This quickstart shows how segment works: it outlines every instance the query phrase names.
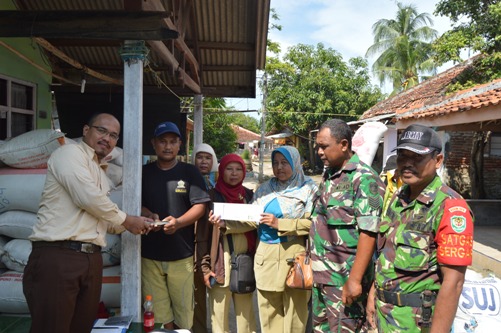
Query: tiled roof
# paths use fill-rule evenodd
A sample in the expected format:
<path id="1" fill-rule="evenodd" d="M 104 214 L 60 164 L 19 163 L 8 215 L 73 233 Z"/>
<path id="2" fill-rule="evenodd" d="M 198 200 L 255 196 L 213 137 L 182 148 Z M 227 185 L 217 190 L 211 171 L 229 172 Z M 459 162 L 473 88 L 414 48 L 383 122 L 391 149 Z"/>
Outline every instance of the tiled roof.
<path id="1" fill-rule="evenodd" d="M 401 111 L 396 115 L 397 119 L 408 119 L 412 118 L 417 119 L 425 117 L 435 117 L 445 115 L 456 112 L 463 112 L 473 109 L 477 109 L 499 104 L 501 97 L 501 79 L 498 79 L 486 84 L 476 86 L 472 88 L 460 91 L 452 95 L 441 98 L 441 100 L 436 102 L 432 105 L 428 105 L 412 110 Z"/>
<path id="2" fill-rule="evenodd" d="M 418 85 L 380 102 L 365 112 L 360 118 L 360 120 L 368 119 L 385 115 L 400 114 L 408 112 L 412 110 L 420 109 L 437 104 L 442 98 L 446 97 L 445 93 L 447 86 L 451 83 L 462 73 L 472 65 L 474 57 L 433 77 L 424 81 Z"/>
<path id="3" fill-rule="evenodd" d="M 237 125 L 236 125 L 231 124 L 233 125 L 231 125 L 237 136 L 237 141 L 240 142 L 248 142 L 256 140 L 260 141 L 261 139 L 261 135 L 253 132 Z M 265 138 L 265 142 L 273 142 L 273 140 L 268 138 Z"/>

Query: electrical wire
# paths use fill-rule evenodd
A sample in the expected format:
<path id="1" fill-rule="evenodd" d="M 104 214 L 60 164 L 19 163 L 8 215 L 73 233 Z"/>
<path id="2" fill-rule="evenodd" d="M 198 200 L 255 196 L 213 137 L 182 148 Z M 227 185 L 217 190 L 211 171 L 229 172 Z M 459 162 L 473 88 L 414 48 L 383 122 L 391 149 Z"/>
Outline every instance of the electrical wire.
<path id="1" fill-rule="evenodd" d="M 258 110 L 230 110 L 227 108 L 218 108 L 204 107 L 204 113 L 207 115 L 211 114 L 224 113 L 234 113 L 257 112 L 263 112 Z M 155 78 L 159 85 L 164 86 L 168 90 L 176 97 L 180 100 L 182 100 L 182 98 L 176 94 L 173 90 L 169 88 L 167 84 L 163 81 L 155 70 L 148 64 L 146 66 L 149 71 L 154 74 Z M 357 115 L 344 114 L 328 113 L 306 112 L 296 112 L 302 115 L 310 115 L 329 116 L 352 117 Z M 277 109 L 275 110 L 271 109 L 267 109 L 266 112 L 269 113 L 290 113 L 295 111 L 285 111 Z M 190 106 L 181 106 L 181 112 L 187 114 L 193 113 L 193 111 L 182 111 L 185 109 L 191 110 L 194 107 Z M 211 110 L 216 112 L 205 112 Z"/>
<path id="2" fill-rule="evenodd" d="M 181 97 L 176 94 L 173 90 L 169 88 L 167 84 L 163 81 L 155 70 L 148 64 L 146 66 L 149 72 L 153 73 L 155 80 L 158 84 L 159 86 L 163 86 L 169 91 L 176 97 L 180 100 L 182 99 Z"/>

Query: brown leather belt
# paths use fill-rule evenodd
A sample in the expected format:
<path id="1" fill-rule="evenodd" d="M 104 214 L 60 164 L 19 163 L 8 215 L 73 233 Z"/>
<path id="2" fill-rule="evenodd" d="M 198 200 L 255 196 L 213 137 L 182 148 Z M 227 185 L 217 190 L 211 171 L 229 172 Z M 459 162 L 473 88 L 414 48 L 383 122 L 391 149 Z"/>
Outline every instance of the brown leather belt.
<path id="1" fill-rule="evenodd" d="M 49 247 L 57 247 L 66 249 L 70 249 L 79 252 L 91 254 L 97 252 L 101 252 L 101 246 L 95 245 L 95 244 L 77 241 L 66 240 L 64 241 L 54 241 L 50 242 L 46 241 L 36 241 L 32 242 L 32 248 Z"/>
<path id="2" fill-rule="evenodd" d="M 421 293 L 408 293 L 392 292 L 381 289 L 376 289 L 376 292 L 378 299 L 385 303 L 389 303 L 399 306 L 422 307 L 422 298 Z M 432 296 L 432 301 L 434 305 L 436 298 L 436 292 Z"/>

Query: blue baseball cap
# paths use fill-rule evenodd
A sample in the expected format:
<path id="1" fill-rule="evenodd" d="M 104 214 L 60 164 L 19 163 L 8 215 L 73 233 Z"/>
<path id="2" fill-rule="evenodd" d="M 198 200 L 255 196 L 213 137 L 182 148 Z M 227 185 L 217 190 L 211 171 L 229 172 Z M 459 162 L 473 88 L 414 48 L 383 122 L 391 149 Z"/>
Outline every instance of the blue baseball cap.
<path id="1" fill-rule="evenodd" d="M 157 126 L 154 132 L 154 137 L 158 137 L 166 133 L 173 133 L 177 135 L 177 136 L 181 138 L 181 136 L 180 132 L 178 128 L 175 123 L 169 122 L 163 122 Z"/>

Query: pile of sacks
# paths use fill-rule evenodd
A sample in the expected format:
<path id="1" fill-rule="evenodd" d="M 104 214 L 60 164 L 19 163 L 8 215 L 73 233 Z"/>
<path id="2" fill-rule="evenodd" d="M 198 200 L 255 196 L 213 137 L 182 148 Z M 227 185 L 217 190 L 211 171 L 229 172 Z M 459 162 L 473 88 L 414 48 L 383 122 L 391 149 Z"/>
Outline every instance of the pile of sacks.
<path id="1" fill-rule="evenodd" d="M 465 281 L 459 302 L 457 311 L 453 326 L 452 333 L 489 333 L 496 332 L 501 326 L 501 279 L 491 275 L 484 277 L 479 273 L 469 269 L 467 269 Z"/>
<path id="2" fill-rule="evenodd" d="M 0 185 L 0 313 L 22 314 L 29 313 L 22 289 L 23 272 L 32 249 L 31 243 L 28 239 L 37 220 L 36 215 L 44 185 L 47 171 L 47 161 L 51 153 L 63 144 L 76 144 L 80 139 L 74 140 L 67 138 L 61 132 L 45 129 L 40 129 L 23 134 L 9 141 L 0 143 Z M 120 263 L 121 239 L 119 235 L 107 234 L 106 239 L 107 245 L 102 251 L 104 268 L 103 273 L 103 283 L 101 299 L 107 307 L 120 307 Z M 121 187 L 123 158 L 122 150 L 117 147 L 105 158 L 109 165 L 107 173 L 113 191 L 110 196 L 111 200 L 121 207 L 122 201 L 122 191 Z"/>

